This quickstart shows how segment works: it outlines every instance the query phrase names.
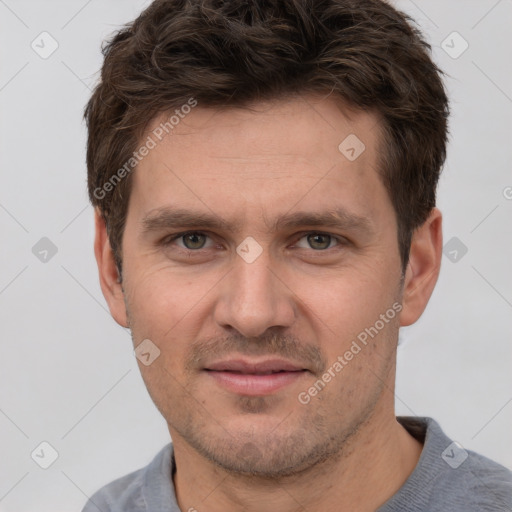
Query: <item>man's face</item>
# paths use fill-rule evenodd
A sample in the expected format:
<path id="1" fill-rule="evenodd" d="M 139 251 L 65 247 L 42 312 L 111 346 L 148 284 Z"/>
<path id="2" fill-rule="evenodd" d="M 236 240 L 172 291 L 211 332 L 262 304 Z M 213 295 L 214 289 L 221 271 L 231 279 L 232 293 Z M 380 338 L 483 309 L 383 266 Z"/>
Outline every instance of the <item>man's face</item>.
<path id="1" fill-rule="evenodd" d="M 149 366 L 138 363 L 150 394 L 166 421 L 175 444 L 181 442 L 230 471 L 275 476 L 299 472 L 338 452 L 345 442 L 373 416 L 393 414 L 394 363 L 401 296 L 401 269 L 394 209 L 377 173 L 379 124 L 374 114 L 350 111 L 347 119 L 333 99 L 307 97 L 255 106 L 256 111 L 234 109 L 214 111 L 197 106 L 140 162 L 133 175 L 133 183 L 122 247 L 124 300 L 135 346 L 148 338 L 161 352 Z M 206 217 L 196 221 L 184 221 L 172 214 L 178 211 Z M 366 146 L 360 156 L 355 136 Z M 167 116 L 155 119 L 148 133 Z"/>

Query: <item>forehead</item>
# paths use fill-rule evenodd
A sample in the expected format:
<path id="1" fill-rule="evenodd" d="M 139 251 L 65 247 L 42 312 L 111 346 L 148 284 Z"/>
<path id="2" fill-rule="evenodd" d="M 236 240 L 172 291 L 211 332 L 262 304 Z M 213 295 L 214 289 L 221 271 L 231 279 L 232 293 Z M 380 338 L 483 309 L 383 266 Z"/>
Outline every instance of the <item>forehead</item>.
<path id="1" fill-rule="evenodd" d="M 237 215 L 241 220 L 247 213 L 258 212 L 272 223 L 272 209 L 289 210 L 300 202 L 301 209 L 318 210 L 319 206 L 342 206 L 356 214 L 370 213 L 385 193 L 377 174 L 381 125 L 376 113 L 351 109 L 334 98 L 323 99 L 315 96 L 304 96 L 286 100 L 250 104 L 247 108 L 204 108 L 199 104 L 191 109 L 177 109 L 157 116 L 150 124 L 143 140 L 155 141 L 154 147 L 138 164 L 133 177 L 132 199 L 141 217 L 152 210 L 167 206 L 188 207 L 194 205 L 223 217 Z"/>
<path id="2" fill-rule="evenodd" d="M 222 108 L 204 107 L 198 104 L 191 110 L 185 102 L 181 107 L 158 115 L 150 122 L 147 135 L 156 137 L 159 147 L 174 146 L 173 151 L 178 149 L 178 143 L 186 152 L 195 147 L 210 146 L 209 156 L 223 158 L 246 158 L 269 156 L 285 158 L 287 149 L 292 156 L 306 158 L 313 156 L 316 162 L 323 153 L 327 158 L 339 157 L 340 153 L 350 159 L 354 156 L 343 152 L 350 148 L 350 142 L 362 141 L 369 151 L 361 155 L 363 160 L 369 160 L 381 137 L 381 125 L 377 111 L 363 111 L 349 106 L 337 96 L 323 98 L 315 95 L 301 96 L 252 103 L 242 107 Z M 198 153 L 193 150 L 187 157 L 194 158 Z M 340 148 L 339 146 L 348 136 L 350 140 Z M 245 143 L 243 145 L 229 144 L 229 141 Z M 213 145 L 218 145 L 218 151 L 214 151 Z"/>

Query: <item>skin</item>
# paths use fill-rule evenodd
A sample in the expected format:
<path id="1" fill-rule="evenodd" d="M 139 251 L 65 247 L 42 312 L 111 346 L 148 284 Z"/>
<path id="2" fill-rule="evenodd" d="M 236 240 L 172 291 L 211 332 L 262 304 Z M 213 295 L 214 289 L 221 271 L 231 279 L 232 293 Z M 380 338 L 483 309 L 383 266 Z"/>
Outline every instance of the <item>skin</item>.
<path id="1" fill-rule="evenodd" d="M 95 250 L 102 289 L 115 321 L 131 329 L 134 346 L 148 338 L 160 349 L 160 356 L 149 366 L 138 364 L 151 397 L 166 420 L 174 446 L 177 469 L 173 479 L 180 508 L 226 512 L 375 510 L 397 491 L 416 466 L 422 447 L 396 420 L 394 410 L 395 361 L 399 326 L 411 325 L 422 315 L 437 280 L 442 250 L 441 213 L 434 208 L 426 222 L 413 233 L 410 260 L 403 277 L 397 241 L 397 225 L 392 203 L 376 171 L 379 160 L 380 121 L 375 113 L 352 110 L 332 97 L 305 96 L 252 105 L 252 109 L 212 109 L 197 107 L 139 163 L 135 172 L 122 246 L 123 278 L 120 284 L 103 221 L 97 211 Z M 308 370 L 284 388 L 262 396 L 248 396 L 223 389 L 203 368 L 215 360 L 236 356 L 261 360 L 270 355 L 293 361 Z M 364 330 L 374 324 L 395 302 L 403 309 L 305 405 L 296 398 L 311 387 Z M 237 230 L 207 229 L 202 226 L 162 226 L 145 233 L 143 219 L 163 207 L 192 209 L 238 225 Z M 367 220 L 367 228 L 304 225 L 272 231 L 270 227 L 279 216 L 296 212 L 324 212 L 338 207 Z M 350 133 L 364 142 L 365 151 L 351 162 L 337 148 Z M 249 264 L 235 249 L 249 236 L 255 239 L 263 252 Z M 200 231 L 196 238 L 163 243 L 172 235 L 186 231 Z M 166 116 L 154 120 L 148 131 L 161 122 Z"/>

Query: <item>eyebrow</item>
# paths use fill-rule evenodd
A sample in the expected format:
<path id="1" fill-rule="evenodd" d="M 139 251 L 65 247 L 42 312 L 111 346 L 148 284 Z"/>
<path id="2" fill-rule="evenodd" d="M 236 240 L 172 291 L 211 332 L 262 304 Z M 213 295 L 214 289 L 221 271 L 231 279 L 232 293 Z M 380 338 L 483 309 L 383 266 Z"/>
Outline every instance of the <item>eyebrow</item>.
<path id="1" fill-rule="evenodd" d="M 175 209 L 168 207 L 162 207 L 150 211 L 141 221 L 141 235 L 172 228 L 222 230 L 235 233 L 240 231 L 243 224 L 243 218 L 232 221 L 226 221 L 217 215 L 185 209 Z M 265 219 L 265 223 L 271 232 L 305 226 L 328 227 L 360 232 L 369 236 L 375 232 L 373 225 L 369 218 L 352 213 L 340 207 L 322 212 L 297 212 L 285 214 L 279 217 L 271 224 Z"/>

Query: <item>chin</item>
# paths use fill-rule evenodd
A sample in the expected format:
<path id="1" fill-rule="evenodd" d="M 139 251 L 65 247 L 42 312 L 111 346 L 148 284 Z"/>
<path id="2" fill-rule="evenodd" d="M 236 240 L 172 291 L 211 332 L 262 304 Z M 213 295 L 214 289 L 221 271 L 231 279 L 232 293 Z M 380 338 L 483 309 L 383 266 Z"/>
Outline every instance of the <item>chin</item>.
<path id="1" fill-rule="evenodd" d="M 226 429 L 221 427 L 214 432 L 187 431 L 186 441 L 202 456 L 217 466 L 234 475 L 256 477 L 264 479 L 272 479 L 288 477 L 304 473 L 328 459 L 332 459 L 342 446 L 338 439 L 334 440 L 324 435 L 315 435 L 314 429 L 302 429 L 280 419 L 260 417 L 256 421 L 249 415 L 244 418 L 240 418 L 234 423 L 225 423 Z M 285 426 L 289 431 L 284 431 Z"/>

